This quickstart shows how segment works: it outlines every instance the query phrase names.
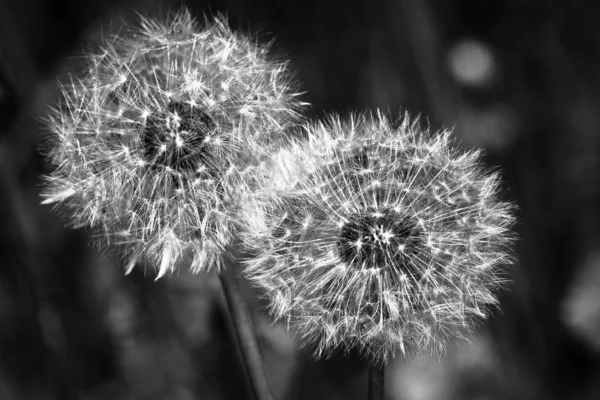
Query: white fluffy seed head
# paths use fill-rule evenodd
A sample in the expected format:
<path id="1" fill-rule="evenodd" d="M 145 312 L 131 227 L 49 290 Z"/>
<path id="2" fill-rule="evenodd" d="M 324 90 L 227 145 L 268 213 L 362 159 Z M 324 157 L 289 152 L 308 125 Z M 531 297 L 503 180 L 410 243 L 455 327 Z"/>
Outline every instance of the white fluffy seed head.
<path id="1" fill-rule="evenodd" d="M 93 226 L 107 243 L 125 245 L 131 257 L 129 266 L 133 266 L 140 257 L 158 267 L 158 277 L 174 269 L 181 259 L 188 257 L 195 272 L 219 265 L 222 253 L 232 237 L 236 226 L 230 212 L 246 188 L 244 175 L 258 164 L 263 157 L 288 140 L 287 129 L 299 120 L 299 112 L 303 105 L 292 88 L 292 78 L 285 64 L 269 57 L 268 46 L 259 45 L 249 38 L 233 32 L 221 15 L 201 25 L 184 9 L 165 20 L 158 21 L 142 18 L 139 28 L 128 28 L 104 41 L 99 51 L 84 55 L 85 69 L 81 76 L 70 76 L 70 82 L 62 84 L 63 100 L 50 111 L 47 121 L 53 135 L 46 153 L 55 170 L 45 177 L 44 203 L 53 203 L 64 212 L 72 226 Z"/>
<path id="2" fill-rule="evenodd" d="M 323 123 L 305 124 L 308 141 L 296 143 L 281 150 L 264 173 L 264 190 L 256 196 L 257 211 L 246 215 L 248 231 L 242 235 L 250 255 L 246 263 L 245 275 L 268 297 L 270 311 L 276 319 L 284 321 L 314 349 L 316 357 L 328 357 L 335 350 L 357 348 L 374 364 L 384 363 L 398 352 L 416 354 L 427 348 L 439 354 L 445 350 L 448 340 L 453 337 L 466 338 L 477 319 L 487 315 L 489 307 L 498 303 L 493 291 L 507 281 L 504 266 L 511 263 L 513 205 L 499 200 L 499 176 L 482 168 L 479 151 L 458 151 L 448 131 L 434 133 L 424 130 L 407 116 L 396 126 L 383 114 L 350 115 L 345 121 L 333 116 Z M 289 167 L 290 160 L 300 163 L 293 168 Z"/>

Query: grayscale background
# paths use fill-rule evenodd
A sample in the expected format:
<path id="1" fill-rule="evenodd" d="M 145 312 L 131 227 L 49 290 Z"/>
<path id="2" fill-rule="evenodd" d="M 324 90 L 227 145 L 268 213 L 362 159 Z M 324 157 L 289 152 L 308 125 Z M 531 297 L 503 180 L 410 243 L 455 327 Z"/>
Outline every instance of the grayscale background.
<path id="1" fill-rule="evenodd" d="M 291 62 L 311 107 L 310 117 L 381 107 L 398 116 L 405 111 L 424 116 L 434 128 L 451 127 L 464 148 L 484 147 L 486 163 L 502 168 L 505 199 L 518 203 L 518 263 L 514 268 L 514 284 L 500 296 L 502 309 L 483 325 L 470 344 L 457 344 L 440 360 L 426 356 L 416 360 L 397 359 L 387 367 L 386 398 L 407 400 L 600 399 L 600 16 L 600 8 L 594 1 L 488 0 L 231 0 L 185 3 L 195 16 L 225 11 L 233 28 L 257 33 L 260 40 L 276 40 L 272 51 Z M 103 255 L 88 245 L 88 231 L 64 229 L 62 219 L 40 204 L 40 175 L 48 169 L 38 151 L 46 131 L 40 119 L 59 95 L 55 80 L 70 70 L 71 60 L 102 32 L 117 32 L 123 22 L 136 23 L 134 9 L 147 16 L 160 16 L 184 3 L 134 0 L 3 0 L 0 4 L 0 399 L 87 400 L 246 399 L 248 391 L 216 276 L 192 275 L 184 271 L 154 283 L 152 272 L 138 269 L 126 277 L 117 257 Z M 252 307 L 257 333 L 277 398 L 295 400 L 366 399 L 367 370 L 355 355 L 315 363 L 282 328 L 265 317 L 262 303 L 248 287 L 245 294 Z"/>

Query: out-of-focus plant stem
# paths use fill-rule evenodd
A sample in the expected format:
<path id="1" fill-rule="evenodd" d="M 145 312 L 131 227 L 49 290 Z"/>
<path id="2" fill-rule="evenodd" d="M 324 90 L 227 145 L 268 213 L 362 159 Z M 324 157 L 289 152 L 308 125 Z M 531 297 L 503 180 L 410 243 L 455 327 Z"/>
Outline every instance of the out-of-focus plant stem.
<path id="1" fill-rule="evenodd" d="M 433 114 L 446 126 L 453 126 L 456 121 L 461 101 L 460 96 L 444 70 L 442 61 L 443 49 L 438 28 L 429 2 L 424 0 L 404 0 L 398 3 L 404 16 L 404 20 L 409 38 L 412 46 L 416 64 L 422 75 L 425 91 Z"/>
<path id="2" fill-rule="evenodd" d="M 240 288 L 237 279 L 229 268 L 226 268 L 218 274 L 229 311 L 245 369 L 249 379 L 254 398 L 257 400 L 274 400 L 266 371 L 258 345 L 251 317 L 248 308 L 243 299 L 240 292 Z"/>
<path id="3" fill-rule="evenodd" d="M 384 400 L 384 382 L 385 368 L 383 365 L 382 367 L 370 366 L 369 369 L 368 397 L 369 400 Z"/>
<path id="4" fill-rule="evenodd" d="M 47 316 L 58 317 L 58 311 L 52 303 L 49 293 L 36 271 L 47 269 L 43 258 L 38 257 L 39 237 L 37 233 L 39 230 L 24 206 L 26 203 L 25 196 L 10 173 L 13 169 L 9 161 L 11 149 L 6 145 L 5 140 L 0 140 L 0 193 L 9 194 L 1 196 L 0 207 L 6 210 L 6 215 L 12 216 L 12 220 L 4 221 L 14 229 L 19 240 L 17 241 L 13 251 L 17 252 L 23 261 L 23 268 L 17 268 L 17 272 L 23 285 L 23 291 L 30 293 L 33 298 L 38 315 L 37 328 L 47 351 L 48 362 L 51 380 L 58 398 L 68 400 L 77 398 L 76 390 L 67 370 L 68 366 L 64 354 L 64 349 L 57 348 L 57 343 L 64 343 L 66 335 L 60 322 L 49 326 Z M 0 130 L 4 129 L 4 126 L 0 126 Z M 54 340 L 49 336 L 54 336 Z"/>

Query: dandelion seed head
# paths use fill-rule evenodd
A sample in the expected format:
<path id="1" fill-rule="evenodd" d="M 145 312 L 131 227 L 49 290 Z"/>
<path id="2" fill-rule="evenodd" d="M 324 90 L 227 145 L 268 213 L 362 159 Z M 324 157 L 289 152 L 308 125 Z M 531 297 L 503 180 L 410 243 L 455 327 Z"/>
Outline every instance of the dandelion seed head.
<path id="1" fill-rule="evenodd" d="M 71 75 L 61 86 L 64 98 L 48 113 L 47 122 L 53 135 L 47 153 L 54 170 L 45 177 L 44 203 L 55 204 L 67 217 L 71 226 L 92 226 L 105 243 L 125 246 L 131 258 L 129 266 L 142 259 L 157 267 L 159 276 L 173 270 L 180 261 L 190 259 L 193 270 L 198 271 L 220 266 L 221 255 L 233 236 L 237 225 L 231 214 L 252 181 L 243 177 L 270 152 L 289 139 L 289 128 L 297 122 L 302 106 L 286 63 L 277 61 L 268 54 L 268 46 L 259 45 L 252 38 L 231 31 L 222 15 L 199 24 L 187 10 L 183 9 L 164 20 L 141 18 L 139 28 L 127 27 L 120 33 L 105 40 L 98 51 L 86 54 L 83 59 L 86 66 L 82 75 Z"/>
<path id="2" fill-rule="evenodd" d="M 328 121 L 305 124 L 308 140 L 291 144 L 272 157 L 272 166 L 265 169 L 264 180 L 276 183 L 256 195 L 258 209 L 242 238 L 249 251 L 244 274 L 268 297 L 270 313 L 300 335 L 306 344 L 314 348 L 316 357 L 329 357 L 333 351 L 357 348 L 374 364 L 383 363 L 398 353 L 417 354 L 428 348 L 442 354 L 451 338 L 468 338 L 470 330 L 498 302 L 493 292 L 507 282 L 505 266 L 513 262 L 511 249 L 514 206 L 499 199 L 499 175 L 483 168 L 478 151 L 460 151 L 447 131 L 431 133 L 406 116 L 397 127 L 385 115 L 379 114 L 352 115 L 345 120 L 332 116 Z M 280 169 L 282 153 L 298 163 L 293 168 Z"/>

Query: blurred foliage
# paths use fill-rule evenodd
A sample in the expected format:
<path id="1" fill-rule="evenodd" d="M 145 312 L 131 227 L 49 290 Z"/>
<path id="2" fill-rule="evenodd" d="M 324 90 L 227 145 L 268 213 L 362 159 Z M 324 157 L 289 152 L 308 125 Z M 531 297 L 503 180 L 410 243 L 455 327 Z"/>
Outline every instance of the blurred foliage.
<path id="1" fill-rule="evenodd" d="M 600 172 L 600 29 L 598 25 L 600 10 L 592 1 L 569 1 L 381 0 L 311 0 L 282 2 L 273 0 L 225 0 L 208 2 L 185 2 L 194 13 L 226 11 L 233 27 L 259 33 L 261 40 L 276 39 L 275 49 L 282 57 L 290 59 L 312 105 L 311 116 L 382 106 L 396 115 L 405 110 L 427 116 L 434 127 L 452 126 L 465 147 L 485 147 L 488 162 L 503 169 L 507 198 L 519 203 L 519 265 L 514 268 L 515 283 L 502 296 L 502 311 L 486 324 L 471 345 L 465 343 L 452 348 L 441 361 L 426 357 L 413 361 L 399 359 L 386 369 L 389 399 L 595 399 L 600 397 L 599 319 Z M 0 399 L 242 399 L 248 394 L 217 278 L 184 273 L 154 282 L 152 268 L 125 276 L 118 255 L 105 255 L 87 246 L 87 231 L 68 231 L 48 208 L 39 205 L 39 175 L 45 168 L 38 149 L 46 131 L 38 121 L 48 103 L 57 99 L 56 77 L 69 70 L 69 59 L 100 31 L 117 31 L 121 21 L 134 21 L 134 10 L 158 16 L 182 2 L 39 0 L 4 1 L 0 6 L 0 370 Z M 278 399 L 364 399 L 366 395 L 366 369 L 355 356 L 316 363 L 296 347 L 296 341 L 262 315 L 260 302 L 247 287 L 247 297 L 254 310 L 257 332 Z"/>

